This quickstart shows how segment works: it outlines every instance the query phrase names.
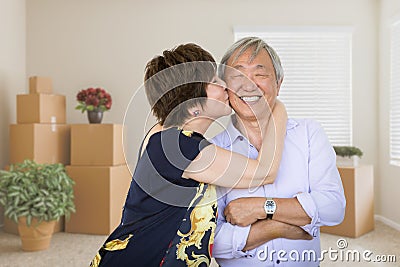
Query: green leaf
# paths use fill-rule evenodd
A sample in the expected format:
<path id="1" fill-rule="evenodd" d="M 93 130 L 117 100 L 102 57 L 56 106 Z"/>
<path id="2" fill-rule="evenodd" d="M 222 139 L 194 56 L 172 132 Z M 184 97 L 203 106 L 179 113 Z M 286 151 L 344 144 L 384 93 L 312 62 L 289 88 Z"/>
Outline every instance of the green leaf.
<path id="1" fill-rule="evenodd" d="M 34 205 L 35 208 L 41 208 L 39 207 L 44 206 L 44 202 L 40 202 Z"/>
<path id="2" fill-rule="evenodd" d="M 30 226 L 32 221 L 32 216 L 28 214 L 26 217 L 27 225 Z"/>
<path id="3" fill-rule="evenodd" d="M 356 155 L 360 157 L 360 159 L 363 155 L 363 153 L 359 148 L 352 146 L 333 146 L 334 149 L 336 154 L 343 157 L 350 157 Z"/>
<path id="4" fill-rule="evenodd" d="M 13 214 L 10 218 L 11 219 L 15 222 L 18 223 L 18 218 L 17 214 Z"/>
<path id="5" fill-rule="evenodd" d="M 32 210 L 31 213 L 34 217 L 39 218 L 40 217 L 40 213 L 38 211 L 34 210 Z"/>
<path id="6" fill-rule="evenodd" d="M 19 195 L 17 195 L 14 200 L 14 207 L 18 207 L 20 199 Z"/>
<path id="7" fill-rule="evenodd" d="M 9 217 L 9 214 L 13 211 L 11 210 L 15 207 L 11 206 L 7 206 L 9 207 L 6 207 L 5 213 L 4 211 L 5 216 Z"/>
<path id="8" fill-rule="evenodd" d="M 44 189 L 40 189 L 40 191 L 43 195 L 48 196 L 49 194 L 49 192 L 48 191 Z"/>

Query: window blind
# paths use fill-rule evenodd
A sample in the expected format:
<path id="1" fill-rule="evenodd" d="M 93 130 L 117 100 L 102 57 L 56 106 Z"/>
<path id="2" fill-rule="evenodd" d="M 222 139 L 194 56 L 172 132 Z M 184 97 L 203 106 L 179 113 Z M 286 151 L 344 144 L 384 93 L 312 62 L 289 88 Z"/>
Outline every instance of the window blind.
<path id="1" fill-rule="evenodd" d="M 391 163 L 396 165 L 400 165 L 400 21 L 396 21 L 398 22 L 393 23 L 391 29 L 391 60 L 390 83 L 390 157 Z"/>
<path id="2" fill-rule="evenodd" d="M 351 77 L 351 46 L 352 34 L 349 28 L 292 28 L 266 28 L 255 30 L 235 28 L 235 40 L 248 36 L 256 36 L 261 38 L 274 48 L 280 57 L 285 74 L 279 97 L 285 103 L 289 116 L 293 118 L 312 118 L 321 123 L 330 140 L 333 145 L 352 145 L 352 100 Z"/>

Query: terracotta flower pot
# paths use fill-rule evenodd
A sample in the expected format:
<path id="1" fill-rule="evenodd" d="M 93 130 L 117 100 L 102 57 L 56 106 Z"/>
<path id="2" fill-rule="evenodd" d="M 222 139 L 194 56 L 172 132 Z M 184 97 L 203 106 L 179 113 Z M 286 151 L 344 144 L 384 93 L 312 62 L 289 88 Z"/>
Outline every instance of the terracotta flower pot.
<path id="1" fill-rule="evenodd" d="M 52 235 L 56 221 L 49 221 L 51 222 L 42 221 L 39 225 L 37 219 L 33 218 L 30 226 L 28 227 L 26 223 L 26 217 L 20 217 L 19 219 L 18 228 L 19 234 L 21 238 L 22 244 L 22 250 L 27 251 L 35 251 L 44 250 L 49 247 Z"/>

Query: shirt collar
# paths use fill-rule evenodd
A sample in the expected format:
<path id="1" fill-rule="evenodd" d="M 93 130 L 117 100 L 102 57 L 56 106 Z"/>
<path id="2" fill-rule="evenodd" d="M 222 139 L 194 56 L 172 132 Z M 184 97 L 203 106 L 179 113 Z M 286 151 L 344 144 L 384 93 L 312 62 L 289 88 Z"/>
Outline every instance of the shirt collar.
<path id="1" fill-rule="evenodd" d="M 229 136 L 232 141 L 232 143 L 238 139 L 240 139 L 245 138 L 243 134 L 235 127 L 233 122 L 235 119 L 233 114 L 230 119 L 229 124 L 227 126 L 226 132 L 227 132 Z"/>
<path id="2" fill-rule="evenodd" d="M 232 115 L 230 119 L 229 123 L 227 126 L 226 131 L 232 141 L 232 143 L 236 141 L 238 139 L 242 139 L 243 137 L 246 141 L 248 139 L 235 127 L 233 122 L 235 119 L 234 115 Z M 298 126 L 298 122 L 293 119 L 288 118 L 287 123 L 287 127 L 286 131 L 288 132 L 288 131 L 293 129 Z"/>
<path id="3" fill-rule="evenodd" d="M 298 126 L 298 122 L 293 119 L 288 118 L 287 125 L 287 129 L 286 131 L 293 129 Z"/>

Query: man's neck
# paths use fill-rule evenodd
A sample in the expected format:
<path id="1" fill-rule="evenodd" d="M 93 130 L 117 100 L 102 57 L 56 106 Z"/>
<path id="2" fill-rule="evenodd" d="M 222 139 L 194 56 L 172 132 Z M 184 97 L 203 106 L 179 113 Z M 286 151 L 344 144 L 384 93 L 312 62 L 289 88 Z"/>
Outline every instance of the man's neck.
<path id="1" fill-rule="evenodd" d="M 234 125 L 249 141 L 258 151 L 260 151 L 262 143 L 261 134 L 260 124 L 255 120 L 243 120 L 235 114 L 232 118 L 232 121 Z"/>

